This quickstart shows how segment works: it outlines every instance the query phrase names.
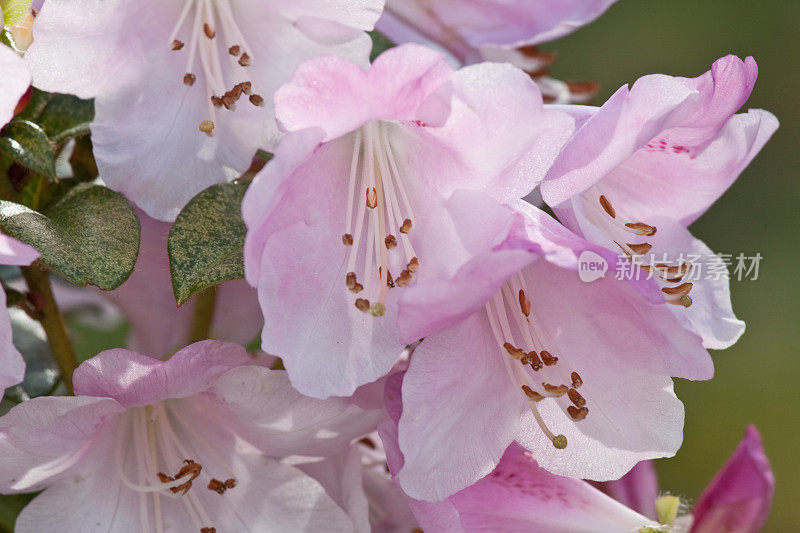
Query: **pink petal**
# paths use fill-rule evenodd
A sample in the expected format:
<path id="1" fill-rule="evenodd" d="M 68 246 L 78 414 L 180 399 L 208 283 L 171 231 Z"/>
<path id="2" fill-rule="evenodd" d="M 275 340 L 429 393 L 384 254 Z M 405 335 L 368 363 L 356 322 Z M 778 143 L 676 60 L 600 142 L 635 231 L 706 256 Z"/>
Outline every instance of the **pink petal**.
<path id="1" fill-rule="evenodd" d="M 358 65 L 334 56 L 322 57 L 308 61 L 297 68 L 291 81 L 279 89 L 275 95 L 276 116 L 286 130 L 295 131 L 310 127 L 321 127 L 325 132 L 325 140 L 329 141 L 374 120 L 404 120 L 431 119 L 422 113 L 424 101 L 451 76 L 452 70 L 438 52 L 416 45 L 405 45 L 385 51 L 366 72 Z M 440 120 L 445 117 L 440 111 L 435 118 Z"/>
<path id="2" fill-rule="evenodd" d="M 230 427 L 241 437 L 271 456 L 300 455 L 315 456 L 330 455 L 342 450 L 354 439 L 362 436 L 371 430 L 384 414 L 378 410 L 367 410 L 357 407 L 349 399 L 333 398 L 323 401 L 304 396 L 293 389 L 285 372 L 252 366 L 244 366 L 229 370 L 216 379 L 209 389 L 210 395 L 196 400 L 204 405 L 203 409 L 208 415 Z"/>
<path id="3" fill-rule="evenodd" d="M 4 72 L 0 81 L 0 128 L 7 123 L 13 118 L 16 107 L 20 99 L 31 84 L 31 76 L 23 61 L 11 48 L 4 46 L 0 49 L 0 71 Z"/>
<path id="4" fill-rule="evenodd" d="M 104 351 L 80 365 L 73 375 L 75 395 L 93 396 L 113 398 L 126 407 L 143 406 L 170 398 L 183 398 L 209 389 L 217 378 L 233 367 L 250 363 L 251 359 L 242 347 L 234 344 L 208 340 L 198 342 L 180 350 L 166 361 L 155 359 L 125 349 L 113 349 Z"/>
<path id="5" fill-rule="evenodd" d="M 768 460 L 762 447 L 760 436 L 754 426 L 748 426 L 744 437 L 736 449 L 699 498 L 693 510 L 694 522 L 691 533 L 755 533 L 761 530 L 767 519 L 774 491 L 775 479 Z"/>
<path id="6" fill-rule="evenodd" d="M 626 474 L 618 480 L 591 483 L 597 488 L 625 506 L 639 513 L 652 519 L 657 519 L 657 514 L 655 505 L 659 492 L 657 475 L 652 461 L 643 461 L 638 463 Z"/>
<path id="7" fill-rule="evenodd" d="M 24 402 L 12 408 L 0 421 L 0 449 L 4 458 L 0 466 L 0 487 L 4 493 L 36 491 L 68 474 L 71 468 L 87 457 L 93 457 L 95 453 L 93 446 L 106 429 L 113 430 L 108 424 L 119 414 L 124 412 L 125 408 L 112 399 L 79 397 L 39 397 Z M 103 461 L 102 453 L 96 460 Z"/>
<path id="8" fill-rule="evenodd" d="M 399 424 L 399 443 L 406 463 L 397 476 L 404 491 L 413 498 L 434 501 L 439 501 L 472 484 L 492 471 L 513 439 L 524 403 L 522 392 L 510 386 L 499 351 L 485 315 L 474 315 L 462 323 L 425 339 L 416 349 L 403 382 L 403 412 Z"/>

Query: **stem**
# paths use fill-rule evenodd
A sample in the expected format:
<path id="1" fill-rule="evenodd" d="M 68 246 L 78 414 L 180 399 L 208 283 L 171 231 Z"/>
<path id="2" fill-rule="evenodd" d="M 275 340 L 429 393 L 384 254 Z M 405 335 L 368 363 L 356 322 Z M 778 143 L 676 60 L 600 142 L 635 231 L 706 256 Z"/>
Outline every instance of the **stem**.
<path id="1" fill-rule="evenodd" d="M 195 303 L 189 337 L 189 344 L 210 338 L 210 330 L 214 314 L 216 299 L 216 294 L 215 287 L 211 287 L 199 293 L 195 298 Z"/>
<path id="2" fill-rule="evenodd" d="M 31 266 L 20 268 L 27 283 L 29 290 L 35 297 L 36 306 L 40 313 L 39 321 L 46 333 L 48 343 L 54 358 L 59 368 L 69 394 L 73 393 L 72 375 L 78 364 L 63 318 L 59 310 L 53 294 L 48 272 L 36 263 Z"/>

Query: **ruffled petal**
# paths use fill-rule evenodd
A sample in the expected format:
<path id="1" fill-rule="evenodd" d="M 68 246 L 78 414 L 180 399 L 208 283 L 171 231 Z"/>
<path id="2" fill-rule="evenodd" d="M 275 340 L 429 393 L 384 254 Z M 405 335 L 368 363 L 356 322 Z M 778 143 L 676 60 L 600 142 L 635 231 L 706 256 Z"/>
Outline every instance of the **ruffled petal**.
<path id="1" fill-rule="evenodd" d="M 760 436 L 754 426 L 749 426 L 742 441 L 728 460 L 699 498 L 692 512 L 694 523 L 690 533 L 719 533 L 723 532 L 754 533 L 761 531 L 767 519 L 774 494 L 775 479 L 768 460 L 762 447 Z"/>
<path id="2" fill-rule="evenodd" d="M 0 421 L 0 449 L 4 458 L 0 466 L 0 488 L 5 493 L 37 491 L 67 475 L 73 467 L 84 459 L 89 463 L 102 462 L 110 458 L 101 453 L 96 453 L 94 443 L 101 438 L 109 422 L 126 409 L 110 398 L 66 397 L 39 397 L 24 402 L 12 408 Z"/>
<path id="3" fill-rule="evenodd" d="M 31 75 L 23 61 L 11 48 L 4 46 L 0 49 L 0 71 L 4 72 L 0 81 L 0 128 L 7 123 L 13 118 L 15 110 L 20 99 L 31 84 Z"/>
<path id="4" fill-rule="evenodd" d="M 406 462 L 397 476 L 405 492 L 413 498 L 434 501 L 439 501 L 479 480 L 494 469 L 507 446 L 513 441 L 524 403 L 522 391 L 512 387 L 487 319 L 484 315 L 474 315 L 458 325 L 426 338 L 416 349 L 403 382 L 403 412 L 399 424 L 399 443 Z"/>
<path id="5" fill-rule="evenodd" d="M 310 127 L 319 127 L 325 131 L 325 142 L 334 139 L 372 120 L 416 120 L 425 118 L 430 121 L 431 116 L 422 116 L 421 109 L 429 96 L 451 76 L 452 70 L 440 53 L 418 45 L 405 45 L 392 48 L 380 55 L 366 72 L 358 65 L 334 56 L 322 57 L 308 61 L 297 68 L 290 82 L 281 87 L 275 94 L 276 117 L 286 130 L 295 131 Z M 447 116 L 440 111 L 435 118 L 442 120 Z"/>
<path id="6" fill-rule="evenodd" d="M 205 404 L 205 410 L 218 421 L 234 428 L 236 433 L 270 456 L 302 455 L 315 456 L 330 455 L 342 450 L 354 439 L 370 431 L 382 416 L 381 410 L 365 410 L 342 398 L 318 400 L 304 396 L 293 389 L 285 372 L 271 370 L 261 367 L 247 366 L 229 370 L 220 376 L 209 389 L 209 394 L 196 400 Z"/>
<path id="7" fill-rule="evenodd" d="M 113 349 L 104 351 L 80 365 L 73 375 L 75 394 L 80 395 L 113 398 L 126 407 L 144 406 L 169 398 L 183 398 L 209 389 L 216 379 L 233 367 L 249 364 L 253 361 L 240 345 L 208 340 L 198 342 L 180 350 L 166 361 L 155 359 L 125 349 Z"/>

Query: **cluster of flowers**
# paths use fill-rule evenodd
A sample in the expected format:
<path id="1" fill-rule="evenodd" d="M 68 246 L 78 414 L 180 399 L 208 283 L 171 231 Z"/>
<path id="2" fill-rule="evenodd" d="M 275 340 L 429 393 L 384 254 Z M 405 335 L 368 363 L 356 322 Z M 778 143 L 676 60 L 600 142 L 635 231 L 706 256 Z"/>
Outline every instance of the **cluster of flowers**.
<path id="1" fill-rule="evenodd" d="M 756 531 L 764 524 L 772 493 L 772 475 L 753 429 L 691 512 L 661 497 L 648 460 L 675 455 L 682 441 L 683 406 L 673 392 L 672 378 L 710 380 L 714 368 L 708 350 L 730 347 L 745 329 L 732 311 L 727 278 L 684 280 L 692 264 L 646 266 L 649 276 L 581 282 L 577 258 L 588 249 L 613 265 L 621 252 L 632 260 L 652 254 L 715 254 L 687 229 L 734 181 L 778 127 L 774 115 L 758 109 L 737 114 L 752 91 L 758 72 L 753 58 L 722 57 L 697 79 L 652 74 L 618 90 L 600 107 L 576 105 L 593 92 L 591 85 L 561 82 L 546 75 L 552 56 L 535 48 L 598 17 L 614 0 L 517 1 L 311 0 L 45 0 L 32 26 L 33 41 L 23 57 L 0 45 L 0 123 L 7 123 L 27 86 L 95 99 L 92 144 L 101 179 L 137 205 L 142 223 L 142 247 L 133 276 L 110 297 L 132 322 L 131 350 L 106 350 L 81 365 L 73 376 L 75 395 L 28 399 L 0 419 L 0 492 L 42 491 L 18 517 L 17 531 L 68 531 L 439 531 Z M 213 184 L 240 177 L 259 148 L 275 155 L 251 183 L 243 202 L 245 279 L 219 285 L 213 338 L 184 347 L 191 308 L 174 308 L 164 243 L 169 224 L 193 196 Z M 25 369 L 6 316 L 0 326 L 3 388 L 21 381 Z M 38 257 L 36 249 L 0 235 L 0 257 L 5 265 L 28 265 Z M 368 61 L 374 24 L 398 45 Z M 261 354 L 254 358 L 241 346 L 261 328 Z M 558 219 L 524 200 L 537 191 Z M 286 370 L 270 369 L 275 357 L 279 356 Z"/>

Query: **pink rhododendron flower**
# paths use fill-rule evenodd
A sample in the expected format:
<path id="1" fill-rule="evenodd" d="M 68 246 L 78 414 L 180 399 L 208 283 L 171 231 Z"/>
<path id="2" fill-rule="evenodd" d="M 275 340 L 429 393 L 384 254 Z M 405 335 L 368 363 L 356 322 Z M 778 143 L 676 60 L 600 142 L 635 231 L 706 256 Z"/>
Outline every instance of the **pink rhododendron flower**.
<path id="1" fill-rule="evenodd" d="M 415 350 L 403 384 L 404 407 L 399 423 L 399 441 L 406 463 L 397 475 L 406 493 L 417 499 L 441 500 L 492 472 L 509 444 L 515 440 L 532 452 L 540 466 L 556 474 L 598 480 L 618 478 L 642 459 L 674 455 L 682 440 L 683 406 L 673 393 L 670 376 L 704 380 L 713 376 L 712 362 L 699 337 L 685 329 L 666 307 L 652 305 L 645 297 L 657 296 L 649 281 L 631 282 L 608 276 L 589 283 L 581 281 L 577 272 L 579 255 L 587 250 L 614 265 L 613 254 L 576 236 L 538 209 L 519 201 L 514 225 L 503 245 L 479 249 L 451 280 L 429 280 L 407 290 L 400 298 L 398 326 L 404 341 L 425 338 Z"/>
<path id="2" fill-rule="evenodd" d="M 14 346 L 12 328 L 8 311 L 6 307 L 6 295 L 4 290 L 0 290 L 0 391 L 4 392 L 6 388 L 21 382 L 24 378 L 25 364 L 21 354 Z M 39 257 L 39 252 L 30 246 L 4 234 L 0 234 L 0 265 L 29 265 Z M 4 47 L 0 44 L 0 53 Z"/>
<path id="3" fill-rule="evenodd" d="M 112 291 L 96 291 L 120 309 L 131 324 L 131 330 L 128 348 L 162 358 L 186 343 L 189 336 L 194 307 L 193 299 L 178 308 L 173 294 L 167 246 L 167 241 L 171 225 L 152 218 L 137 209 L 141 225 L 141 241 L 138 258 L 133 272 L 123 285 Z M 215 339 L 243 344 L 247 344 L 254 339 L 263 323 L 258 304 L 256 293 L 244 280 L 232 280 L 217 286 L 214 316 L 210 331 Z"/>
<path id="4" fill-rule="evenodd" d="M 507 62 L 536 75 L 535 79 L 546 96 L 559 102 L 580 101 L 594 94 L 594 88 L 583 95 L 579 88 L 543 75 L 555 58 L 555 54 L 538 52 L 534 47 L 539 44 L 559 38 L 596 19 L 616 0 L 561 0 L 557 2 L 546 0 L 388 0 L 384 14 L 376 27 L 397 43 L 420 42 L 435 46 L 448 52 L 456 62 L 463 65 L 485 61 Z"/>
<path id="5" fill-rule="evenodd" d="M 648 526 L 657 526 L 656 522 L 628 508 L 581 480 L 555 475 L 538 466 L 532 454 L 513 442 L 494 469 L 482 479 L 440 502 L 434 503 L 408 498 L 408 505 L 424 531 L 444 531 L 450 533 L 468 533 L 482 531 L 558 533 L 595 533 L 599 531 L 639 532 Z M 403 409 L 400 405 L 400 379 L 390 379 L 387 386 L 388 406 L 393 419 L 379 422 L 379 433 L 385 447 L 390 471 L 394 477 L 403 468 L 404 458 L 398 444 L 397 421 Z"/>
<path id="6" fill-rule="evenodd" d="M 697 501 L 690 513 L 675 519 L 672 531 L 686 531 L 690 533 L 756 533 L 762 530 L 768 516 L 774 491 L 775 480 L 768 460 L 764 452 L 759 434 L 754 426 L 748 426 L 743 438 L 724 466 L 720 470 Z M 596 484 L 600 489 L 627 506 L 651 518 L 656 518 L 656 502 L 658 491 L 657 479 L 652 465 L 648 460 L 639 464 L 619 480 Z"/>
<path id="7" fill-rule="evenodd" d="M 363 30 L 371 29 L 382 9 L 383 0 L 187 0 L 167 3 L 162 0 L 47 0 L 34 23 L 34 41 L 26 55 L 37 87 L 47 91 L 71 93 L 83 98 L 95 98 L 95 120 L 92 126 L 93 151 L 105 183 L 132 199 L 153 217 L 171 221 L 190 198 L 210 185 L 235 177 L 248 168 L 258 147 L 269 147 L 278 134 L 273 122 L 272 95 L 301 61 L 323 54 L 339 54 L 366 64 L 371 42 Z"/>
<path id="8" fill-rule="evenodd" d="M 290 454 L 327 455 L 347 446 L 351 439 L 367 432 L 378 418 L 344 400 L 319 401 L 300 396 L 290 386 L 284 372 L 253 365 L 242 347 L 216 341 L 202 341 L 179 351 L 165 362 L 125 350 L 107 350 L 80 366 L 74 375 L 75 397 L 39 397 L 19 404 L 0 420 L 0 449 L 4 458 L 0 468 L 0 491 L 9 493 L 45 490 L 24 509 L 16 523 L 17 532 L 154 531 L 352 531 L 352 521 L 313 478 L 278 460 Z"/>
<path id="9" fill-rule="evenodd" d="M 255 178 L 244 199 L 242 212 L 248 231 L 245 246 L 246 279 L 257 288 L 266 323 L 262 335 L 262 349 L 283 358 L 293 384 L 303 393 L 318 397 L 351 394 L 356 387 L 386 374 L 403 350 L 395 329 L 394 289 L 442 272 L 449 274 L 470 254 L 457 241 L 446 199 L 457 189 L 487 190 L 502 202 L 526 195 L 542 176 L 573 127 L 569 116 L 543 109 L 540 92 L 524 73 L 508 65 L 482 64 L 453 72 L 439 53 L 417 45 L 404 45 L 383 53 L 367 71 L 338 57 L 324 57 L 302 64 L 290 82 L 276 93 L 276 115 L 288 133 L 265 169 Z M 474 231 L 492 233 L 497 229 L 480 223 L 480 205 L 461 207 L 475 210 Z"/>
<path id="10" fill-rule="evenodd" d="M 582 124 L 553 165 L 541 187 L 543 197 L 566 226 L 593 242 L 634 259 L 647 270 L 638 272 L 659 281 L 664 300 L 678 317 L 702 337 L 706 348 L 723 349 L 733 344 L 744 331 L 744 323 L 736 318 L 731 307 L 726 265 L 702 242 L 686 229 L 728 188 L 779 126 L 773 114 L 756 109 L 744 114 L 734 114 L 748 98 L 756 80 L 757 68 L 754 60 L 728 56 L 716 61 L 710 71 L 694 79 L 655 75 L 643 77 L 630 88 L 623 86 L 600 108 L 576 107 L 571 110 Z"/>
<path id="11" fill-rule="evenodd" d="M 4 126 L 13 118 L 18 102 L 27 90 L 31 83 L 31 75 L 21 58 L 10 48 L 4 45 L 0 44 L 0 70 L 3 74 L 0 78 L 0 129 Z"/>

